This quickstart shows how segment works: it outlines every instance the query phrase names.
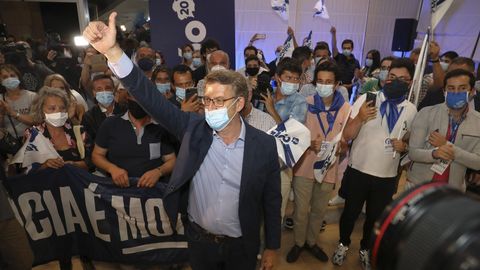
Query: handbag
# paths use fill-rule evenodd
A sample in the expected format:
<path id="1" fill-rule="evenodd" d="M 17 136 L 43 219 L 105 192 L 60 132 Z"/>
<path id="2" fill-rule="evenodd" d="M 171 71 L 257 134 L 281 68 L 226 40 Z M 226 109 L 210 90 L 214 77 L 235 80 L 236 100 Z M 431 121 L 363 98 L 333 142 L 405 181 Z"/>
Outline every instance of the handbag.
<path id="1" fill-rule="evenodd" d="M 0 128 L 0 138 L 1 136 L 0 143 L 0 153 L 5 154 L 10 154 L 15 155 L 18 151 L 22 146 L 22 145 L 19 140 L 10 134 L 6 129 L 2 128 L 1 130 Z"/>
<path id="2" fill-rule="evenodd" d="M 23 144 L 21 138 L 19 137 L 12 119 L 11 119 L 10 115 L 7 115 L 8 118 L 10 123 L 11 124 L 15 134 L 15 137 L 8 132 L 7 129 L 3 128 L 0 129 L 0 153 L 3 154 L 10 154 L 15 155 L 22 146 Z M 3 96 L 4 101 L 5 100 L 5 96 Z"/>

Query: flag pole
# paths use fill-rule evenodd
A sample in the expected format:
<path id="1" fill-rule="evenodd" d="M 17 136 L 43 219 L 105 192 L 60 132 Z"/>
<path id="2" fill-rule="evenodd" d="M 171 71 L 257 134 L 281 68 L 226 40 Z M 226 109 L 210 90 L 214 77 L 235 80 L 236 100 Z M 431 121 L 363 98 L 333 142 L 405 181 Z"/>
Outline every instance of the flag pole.
<path id="1" fill-rule="evenodd" d="M 473 59 L 476 52 L 477 47 L 480 39 L 480 31 L 479 31 L 473 50 L 471 54 L 471 57 L 469 58 Z"/>

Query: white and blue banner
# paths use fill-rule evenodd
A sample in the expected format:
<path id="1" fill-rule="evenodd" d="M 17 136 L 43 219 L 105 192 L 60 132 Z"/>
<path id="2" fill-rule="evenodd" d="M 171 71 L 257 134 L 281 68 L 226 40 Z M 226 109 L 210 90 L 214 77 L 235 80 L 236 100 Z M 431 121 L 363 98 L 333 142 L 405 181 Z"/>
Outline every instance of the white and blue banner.
<path id="1" fill-rule="evenodd" d="M 325 4 L 325 0 L 318 0 L 314 7 L 315 12 L 313 16 L 328 20 L 330 17 Z"/>
<path id="2" fill-rule="evenodd" d="M 314 49 L 312 47 L 312 29 L 307 36 L 307 37 L 304 38 L 302 46 L 306 46 L 310 48 L 310 49 Z"/>
<path id="3" fill-rule="evenodd" d="M 289 0 L 271 0 L 271 6 L 274 11 L 285 21 L 288 21 L 289 19 Z"/>
<path id="4" fill-rule="evenodd" d="M 267 133 L 275 137 L 276 139 L 277 149 L 280 160 L 287 166 L 291 168 L 298 162 L 301 157 L 311 144 L 311 135 L 310 130 L 301 123 L 293 118 L 291 118 L 270 129 Z"/>
<path id="5" fill-rule="evenodd" d="M 154 265 L 184 262 L 188 259 L 187 244 L 181 219 L 175 229 L 171 227 L 162 199 L 164 187 L 160 182 L 153 188 L 137 188 L 135 180 L 131 179 L 131 188 L 117 188 L 110 178 L 98 177 L 76 167 L 67 165 L 58 170 L 50 169 L 40 170 L 27 175 L 9 178 L 3 182 L 10 196 L 12 208 L 21 225 L 25 228 L 35 257 L 35 265 L 55 260 L 68 259 L 72 256 L 83 256 L 93 260 L 138 265 Z"/>
<path id="6" fill-rule="evenodd" d="M 279 61 L 284 58 L 287 57 L 291 57 L 295 48 L 294 47 L 293 37 L 289 35 L 285 41 L 280 52 L 279 56 L 276 61 L 276 62 L 278 66 Z"/>
<path id="7" fill-rule="evenodd" d="M 317 156 L 317 160 L 314 164 L 314 177 L 317 182 L 322 183 L 325 176 L 328 170 L 336 161 L 337 157 L 336 153 L 337 153 L 340 141 L 342 137 L 342 133 L 339 133 L 334 139 L 330 141 L 326 141 L 322 142 L 321 148 Z"/>
<path id="8" fill-rule="evenodd" d="M 432 31 L 434 30 L 443 17 L 447 12 L 453 2 L 453 0 L 431 0 L 431 23 Z"/>
<path id="9" fill-rule="evenodd" d="M 235 1 L 215 0 L 204 1 L 198 0 L 163 0 L 161 1 L 149 1 L 150 23 L 152 46 L 157 50 L 162 51 L 169 65 L 175 65 L 181 62 L 179 56 L 178 49 L 185 44 L 192 44 L 195 49 L 200 49 L 200 44 L 206 39 L 211 38 L 215 40 L 219 43 L 222 50 L 229 54 L 231 67 L 235 66 L 235 26 Z"/>

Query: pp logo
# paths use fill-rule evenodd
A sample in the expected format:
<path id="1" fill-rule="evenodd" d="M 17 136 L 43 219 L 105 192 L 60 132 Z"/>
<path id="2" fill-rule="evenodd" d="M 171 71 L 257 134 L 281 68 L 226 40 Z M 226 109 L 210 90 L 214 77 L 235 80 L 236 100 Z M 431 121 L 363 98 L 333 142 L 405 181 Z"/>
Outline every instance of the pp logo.
<path id="1" fill-rule="evenodd" d="M 182 20 L 189 18 L 189 17 L 194 18 L 195 7 L 195 3 L 191 0 L 174 0 L 172 4 L 172 9 L 176 12 L 179 19 Z"/>
<path id="2" fill-rule="evenodd" d="M 270 132 L 270 135 L 272 135 L 277 138 L 280 139 L 283 144 L 287 144 L 291 143 L 295 145 L 296 145 L 299 143 L 299 139 L 295 137 L 291 137 L 287 134 L 282 132 L 279 132 L 275 130 L 274 130 Z"/>

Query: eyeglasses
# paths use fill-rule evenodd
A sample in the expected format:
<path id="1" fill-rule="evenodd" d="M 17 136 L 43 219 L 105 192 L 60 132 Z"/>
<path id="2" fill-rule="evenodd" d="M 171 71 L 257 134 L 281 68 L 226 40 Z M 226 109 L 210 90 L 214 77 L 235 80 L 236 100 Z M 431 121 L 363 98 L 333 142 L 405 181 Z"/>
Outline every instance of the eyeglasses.
<path id="1" fill-rule="evenodd" d="M 217 107 L 223 107 L 226 101 L 231 100 L 237 97 L 235 95 L 234 97 L 228 98 L 227 99 L 221 98 L 216 98 L 212 99 L 207 97 L 202 97 L 200 98 L 203 105 L 204 104 L 207 108 L 213 101 L 214 106 Z"/>
<path id="2" fill-rule="evenodd" d="M 392 80 L 392 81 L 396 79 L 400 80 L 401 81 L 409 83 L 411 80 L 411 78 L 403 77 L 404 76 L 397 77 L 397 76 L 393 74 L 389 74 L 389 77 L 388 75 L 387 80 Z"/>

